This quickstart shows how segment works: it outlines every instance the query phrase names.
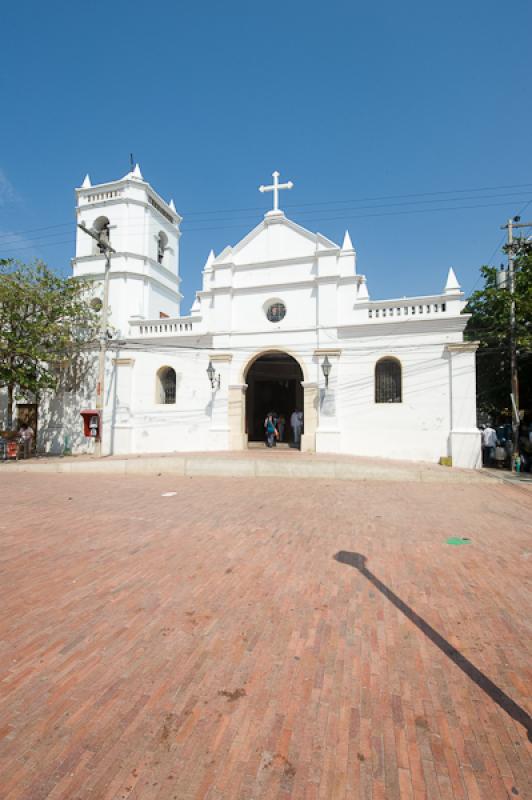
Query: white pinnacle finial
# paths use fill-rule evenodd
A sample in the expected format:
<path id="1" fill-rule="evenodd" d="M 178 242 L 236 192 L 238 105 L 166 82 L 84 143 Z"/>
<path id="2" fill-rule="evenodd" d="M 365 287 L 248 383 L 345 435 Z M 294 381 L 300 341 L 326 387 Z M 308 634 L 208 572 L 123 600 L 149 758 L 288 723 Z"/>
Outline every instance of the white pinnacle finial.
<path id="1" fill-rule="evenodd" d="M 364 279 L 360 284 L 359 282 L 357 297 L 358 301 L 364 301 L 369 300 L 369 294 L 366 280 Z"/>
<path id="2" fill-rule="evenodd" d="M 170 209 L 175 212 L 176 212 L 176 208 L 173 199 L 170 199 L 169 204 L 168 204 Z"/>
<path id="3" fill-rule="evenodd" d="M 268 186 L 263 185 L 259 186 L 259 191 L 262 193 L 272 191 L 273 193 L 273 210 L 268 214 L 277 214 L 282 213 L 279 209 L 279 190 L 288 189 L 292 189 L 294 185 L 292 181 L 282 184 L 279 183 L 279 178 L 280 174 L 277 170 L 272 173 L 273 180 L 273 184 Z"/>
<path id="4" fill-rule="evenodd" d="M 143 178 L 138 162 L 135 166 L 135 167 L 131 173 L 130 172 L 131 177 L 133 177 L 140 180 L 143 180 Z"/>
<path id="5" fill-rule="evenodd" d="M 353 246 L 348 230 L 346 230 L 345 233 L 343 242 L 342 247 L 342 251 L 350 251 L 354 250 Z"/>
<path id="6" fill-rule="evenodd" d="M 451 266 L 448 272 L 447 281 L 444 290 L 444 294 L 460 294 L 461 288 L 453 268 Z"/>
<path id="7" fill-rule="evenodd" d="M 215 254 L 213 250 L 211 249 L 208 256 L 204 266 L 204 270 L 209 270 L 212 264 L 215 259 Z"/>
<path id="8" fill-rule="evenodd" d="M 82 184 L 82 187 L 80 188 L 91 188 L 92 186 L 92 184 L 88 173 L 87 173 Z"/>

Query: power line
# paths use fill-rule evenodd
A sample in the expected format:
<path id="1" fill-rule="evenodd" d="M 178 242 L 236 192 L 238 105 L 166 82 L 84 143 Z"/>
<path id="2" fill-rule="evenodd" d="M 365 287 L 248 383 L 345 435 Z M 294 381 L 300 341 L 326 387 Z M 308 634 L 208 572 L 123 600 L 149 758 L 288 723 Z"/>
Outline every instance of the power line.
<path id="1" fill-rule="evenodd" d="M 333 217 L 320 217 L 320 222 L 325 222 L 348 219 L 359 219 L 413 214 L 432 213 L 439 213 L 448 211 L 507 206 L 509 202 L 499 203 L 478 204 L 425 209 L 410 209 L 402 211 L 375 213 L 356 215 L 350 214 Z M 63 234 L 51 234 L 47 236 L 41 236 L 33 240 L 27 239 L 30 244 L 12 247 L 7 243 L 0 241 L 0 246 L 9 252 L 17 252 L 23 250 L 47 247 L 67 243 L 72 240 L 39 244 L 44 239 Z M 248 223 L 242 222 L 237 225 L 209 227 L 184 228 L 184 233 L 208 232 L 222 230 L 240 230 Z M 120 227 L 137 227 L 134 223 Z M 522 202 L 522 198 L 512 201 L 516 203 Z M 525 209 L 532 201 L 531 200 L 526 202 Z M 312 220 L 308 220 L 305 224 L 309 224 Z"/>
<path id="2" fill-rule="evenodd" d="M 364 214 L 321 218 L 321 221 L 329 222 L 338 220 L 351 219 L 360 219 L 376 217 L 382 217 L 413 214 L 434 213 L 459 210 L 483 208 L 507 206 L 508 202 L 503 203 L 499 203 L 479 204 L 447 207 L 436 209 L 413 209 L 401 211 Z M 199 227 L 193 229 L 187 228 L 184 232 L 189 234 L 199 232 L 222 230 L 230 230 L 241 229 L 244 223 L 237 226 L 225 226 L 206 228 Z M 522 198 L 519 200 L 515 199 L 515 203 L 522 202 Z M 307 224 L 312 221 L 308 219 Z"/>
<path id="3" fill-rule="evenodd" d="M 314 212 L 300 212 L 305 214 L 314 213 L 319 213 L 319 208 L 324 206 L 347 203 L 353 203 L 370 202 L 384 200 L 397 200 L 405 198 L 424 197 L 431 197 L 436 195 L 474 193 L 485 191 L 496 191 L 510 189 L 524 189 L 532 187 L 532 183 L 482 187 L 465 189 L 445 190 L 430 192 L 367 197 L 357 199 L 321 201 L 312 203 L 292 204 L 284 206 L 293 210 L 315 206 L 319 207 Z M 264 212 L 264 207 L 247 207 L 236 209 L 224 209 L 182 212 L 186 215 L 192 216 L 225 214 L 230 213 L 240 213 L 250 211 Z M 10 238 L 19 235 L 57 228 L 69 227 L 72 223 L 68 222 L 60 224 L 9 232 L 4 234 L 0 234 L 0 239 Z M 437 202 L 439 201 L 418 200 L 417 203 Z M 452 202 L 451 198 L 442 202 Z M 383 207 L 389 207 L 386 203 Z"/>
<path id="4" fill-rule="evenodd" d="M 356 199 L 322 201 L 312 203 L 284 204 L 284 208 L 298 208 L 302 207 L 327 205 L 347 203 L 354 203 L 407 198 L 418 197 L 426 197 L 447 194 L 455 194 L 485 191 L 493 191 L 507 189 L 522 189 L 532 186 L 531 182 L 530 183 L 518 184 L 450 190 L 442 190 L 433 192 L 415 193 L 367 197 Z M 251 210 L 264 211 L 263 207 L 246 207 L 248 208 L 214 210 L 210 211 L 193 211 L 183 212 L 183 214 L 192 215 L 227 213 L 238 213 Z"/>
<path id="5" fill-rule="evenodd" d="M 303 211 L 295 212 L 298 217 L 311 217 L 316 218 L 318 214 L 323 221 L 327 221 L 330 217 L 324 215 L 341 211 L 343 215 L 349 214 L 362 210 L 377 210 L 398 207 L 427 204 L 473 201 L 488 199 L 504 199 L 520 202 L 515 200 L 515 192 L 510 194 L 480 195 L 462 198 L 453 197 L 446 199 L 441 198 L 430 200 L 408 201 L 397 203 L 389 203 L 377 205 L 359 206 L 353 208 L 337 209 L 323 209 L 318 208 L 311 211 Z M 223 217 L 215 220 L 191 220 L 191 224 L 196 224 L 209 223 L 213 221 L 220 222 L 226 221 L 231 222 L 235 221 L 232 217 L 226 218 Z M 239 218 L 244 219 L 256 218 L 256 215 L 248 215 Z M 186 226 L 187 223 L 185 218 L 183 225 Z"/>
<path id="6" fill-rule="evenodd" d="M 8 254 L 12 253 L 26 250 L 30 250 L 41 249 L 49 247 L 58 246 L 65 244 L 71 244 L 73 247 L 75 244 L 75 240 L 70 239 L 68 240 L 64 240 L 57 242 L 51 242 L 44 244 L 34 243 L 20 247 L 14 248 L 5 247 Z M 1 242 L 0 246 L 2 246 Z"/>
<path id="7" fill-rule="evenodd" d="M 500 249 L 502 245 L 506 238 L 506 234 L 503 234 L 488 260 L 485 263 L 489 265 L 495 255 Z M 468 294 L 469 297 L 473 293 L 476 288 L 482 277 L 482 273 L 480 272 L 475 283 Z M 518 216 L 522 216 L 524 212 L 532 202 L 532 200 L 528 200 L 518 213 Z"/>

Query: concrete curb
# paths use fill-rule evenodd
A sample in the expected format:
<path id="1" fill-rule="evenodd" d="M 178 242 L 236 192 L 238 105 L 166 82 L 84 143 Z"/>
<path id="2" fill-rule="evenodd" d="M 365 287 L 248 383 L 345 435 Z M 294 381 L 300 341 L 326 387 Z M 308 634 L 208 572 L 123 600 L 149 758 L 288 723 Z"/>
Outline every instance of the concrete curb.
<path id="1" fill-rule="evenodd" d="M 250 458 L 230 458 L 187 455 L 148 457 L 130 459 L 75 460 L 40 463 L 30 461 L 5 464 L 0 466 L 0 477 L 3 469 L 8 473 L 103 475 L 162 475 L 228 477 L 304 479 L 306 478 L 361 481 L 468 483 L 504 483 L 503 479 L 474 470 L 464 471 L 445 468 L 438 469 L 422 468 L 419 464 L 405 465 L 384 462 L 372 464 L 320 459 L 315 461 Z"/>

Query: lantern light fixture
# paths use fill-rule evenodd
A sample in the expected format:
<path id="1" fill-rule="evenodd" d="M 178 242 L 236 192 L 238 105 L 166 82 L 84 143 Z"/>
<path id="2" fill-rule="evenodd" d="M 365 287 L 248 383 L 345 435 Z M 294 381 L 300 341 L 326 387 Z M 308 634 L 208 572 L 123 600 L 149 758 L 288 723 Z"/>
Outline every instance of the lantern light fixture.
<path id="1" fill-rule="evenodd" d="M 332 365 L 329 360 L 326 354 L 321 366 L 322 370 L 325 380 L 325 385 L 327 389 L 328 387 L 329 376 L 332 368 Z"/>
<path id="2" fill-rule="evenodd" d="M 213 367 L 212 360 L 210 360 L 206 371 L 210 382 L 213 390 L 220 388 L 221 380 L 220 373 L 216 376 L 215 372 L 215 368 Z"/>

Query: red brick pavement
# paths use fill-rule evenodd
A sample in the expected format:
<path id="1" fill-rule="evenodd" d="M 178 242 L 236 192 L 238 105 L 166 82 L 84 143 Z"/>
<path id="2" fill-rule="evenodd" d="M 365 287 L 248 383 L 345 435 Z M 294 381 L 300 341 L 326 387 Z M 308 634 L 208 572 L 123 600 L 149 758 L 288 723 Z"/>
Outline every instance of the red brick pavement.
<path id="1" fill-rule="evenodd" d="M 0 648 L 0 795 L 3 800 L 234 800 L 339 800 L 357 798 L 372 800 L 495 800 L 527 796 L 531 749 L 522 724 L 506 713 L 356 568 L 333 559 L 337 551 L 362 552 L 372 573 L 524 710 L 530 685 L 529 600 L 531 500 L 508 486 L 257 480 L 201 478 L 2 475 L 0 586 L 2 613 Z M 454 548 L 444 540 L 454 535 L 470 537 L 472 543 Z"/>

